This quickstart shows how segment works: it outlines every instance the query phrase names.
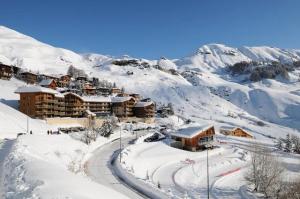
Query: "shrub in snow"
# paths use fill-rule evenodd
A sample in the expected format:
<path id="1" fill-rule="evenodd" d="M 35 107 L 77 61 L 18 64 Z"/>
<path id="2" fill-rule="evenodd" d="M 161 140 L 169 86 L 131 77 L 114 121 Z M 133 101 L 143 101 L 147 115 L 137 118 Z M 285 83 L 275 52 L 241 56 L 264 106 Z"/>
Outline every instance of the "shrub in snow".
<path id="1" fill-rule="evenodd" d="M 250 184 L 254 185 L 254 191 L 259 192 L 264 194 L 266 198 L 275 198 L 282 190 L 282 184 L 281 180 L 283 169 L 281 165 L 277 159 L 273 156 L 269 150 L 256 144 L 252 144 L 254 145 L 250 148 L 254 151 L 251 154 L 251 161 L 250 166 L 245 176 L 245 180 L 249 182 Z"/>

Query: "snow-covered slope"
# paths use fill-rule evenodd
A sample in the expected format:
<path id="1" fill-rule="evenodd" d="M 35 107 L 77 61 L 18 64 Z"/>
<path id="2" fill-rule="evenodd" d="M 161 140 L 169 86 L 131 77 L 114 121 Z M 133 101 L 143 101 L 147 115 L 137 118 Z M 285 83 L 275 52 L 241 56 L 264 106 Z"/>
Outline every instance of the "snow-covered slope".
<path id="1" fill-rule="evenodd" d="M 234 125 L 243 126 L 260 135 L 277 135 L 281 132 L 291 132 L 293 127 L 300 130 L 299 119 L 299 96 L 300 84 L 297 80 L 297 73 L 293 73 L 294 81 L 281 81 L 273 80 L 254 83 L 240 83 L 222 69 L 227 66 L 242 61 L 272 61 L 276 60 L 289 62 L 300 59 L 300 50 L 287 50 L 270 47 L 248 47 L 234 48 L 219 44 L 210 44 L 202 46 L 192 55 L 181 59 L 173 60 L 164 59 L 156 60 L 137 59 L 140 63 L 145 62 L 152 67 L 135 66 L 131 65 L 121 66 L 112 64 L 116 58 L 97 54 L 88 54 L 80 55 L 68 50 L 53 47 L 43 43 L 2 26 L 0 26 L 0 61 L 17 65 L 23 68 L 48 73 L 65 73 L 70 64 L 83 70 L 89 75 L 114 82 L 120 87 L 124 87 L 127 92 L 135 92 L 154 99 L 158 105 L 170 102 L 174 104 L 176 114 L 201 122 L 207 120 L 213 123 L 230 123 Z M 12 93 L 16 81 L 11 81 L 1 86 L 5 91 L 1 96 L 3 103 L 11 105 L 16 108 L 16 101 L 19 97 Z M 164 69 L 176 69 L 180 74 L 187 73 L 186 69 L 192 69 L 193 73 L 186 75 L 172 75 Z M 261 120 L 267 125 L 258 127 L 256 123 Z M 129 60 L 134 58 L 123 56 L 117 60 Z M 14 100 L 10 101 L 9 96 L 15 96 Z M 163 70 L 157 69 L 156 65 L 160 66 Z"/>
<path id="2" fill-rule="evenodd" d="M 3 26 L 0 26 L 0 62 L 6 63 L 10 63 L 17 66 L 30 70 L 35 71 L 53 73 L 65 73 L 69 65 L 79 66 L 83 66 L 86 64 L 82 56 L 68 50 L 60 48 L 56 48 L 46 44 L 40 42 L 28 36 L 26 36 L 13 30 L 7 28 Z"/>

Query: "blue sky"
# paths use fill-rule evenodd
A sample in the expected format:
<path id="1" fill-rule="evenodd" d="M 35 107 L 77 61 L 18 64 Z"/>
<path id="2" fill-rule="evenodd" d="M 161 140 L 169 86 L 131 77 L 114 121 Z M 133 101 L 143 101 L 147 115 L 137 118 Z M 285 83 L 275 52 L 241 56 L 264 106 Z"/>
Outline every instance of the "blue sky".
<path id="1" fill-rule="evenodd" d="M 52 45 L 69 49 L 80 53 L 87 52 L 115 55 L 127 54 L 133 56 L 152 59 L 164 56 L 171 58 L 179 58 L 190 54 L 202 45 L 209 43 L 222 43 L 236 47 L 244 45 L 252 46 L 259 45 L 267 45 L 285 48 L 300 48 L 300 0 L 294 0 L 126 0 L 108 0 L 104 1 L 88 0 L 84 1 L 58 0 L 45 1 L 35 0 L 12 0 L 6 1 L 1 1 L 0 24 L 6 26 L 33 37 L 41 41 Z"/>

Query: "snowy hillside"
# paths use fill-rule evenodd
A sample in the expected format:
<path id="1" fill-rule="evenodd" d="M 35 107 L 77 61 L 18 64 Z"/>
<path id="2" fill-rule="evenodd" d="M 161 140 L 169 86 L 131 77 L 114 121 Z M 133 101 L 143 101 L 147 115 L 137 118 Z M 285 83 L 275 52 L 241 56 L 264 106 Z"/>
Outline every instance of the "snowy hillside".
<path id="1" fill-rule="evenodd" d="M 113 57 L 96 54 L 88 54 L 80 55 L 68 50 L 53 47 L 5 27 L 0 26 L 0 61 L 4 63 L 10 63 L 33 71 L 51 74 L 56 73 L 65 73 L 70 65 L 83 69 L 88 75 L 114 82 L 120 87 L 124 87 L 125 91 L 139 93 L 143 96 L 153 98 L 159 106 L 170 102 L 174 104 L 176 114 L 199 122 L 208 120 L 216 124 L 228 123 L 245 127 L 259 135 L 277 135 L 284 132 L 294 132 L 294 128 L 300 130 L 299 117 L 299 97 L 300 84 L 297 79 L 297 71 L 293 72 L 293 79 L 284 81 L 278 79 L 252 83 L 242 83 L 224 71 L 224 67 L 243 61 L 294 61 L 300 58 L 300 50 L 287 50 L 270 47 L 248 47 L 234 48 L 219 44 L 211 44 L 202 46 L 191 56 L 175 60 L 162 59 L 158 60 L 135 59 L 128 56 L 124 56 L 117 59 Z M 15 83 L 12 81 L 3 86 L 5 92 L 2 96 L 2 101 L 16 108 L 16 102 L 10 101 L 9 96 L 13 96 L 17 99 L 16 95 L 12 93 Z M 115 60 L 134 60 L 138 64 L 120 65 L 115 65 Z M 265 126 L 256 126 L 259 121 L 264 122 Z M 174 74 L 167 71 L 171 69 L 178 72 Z"/>

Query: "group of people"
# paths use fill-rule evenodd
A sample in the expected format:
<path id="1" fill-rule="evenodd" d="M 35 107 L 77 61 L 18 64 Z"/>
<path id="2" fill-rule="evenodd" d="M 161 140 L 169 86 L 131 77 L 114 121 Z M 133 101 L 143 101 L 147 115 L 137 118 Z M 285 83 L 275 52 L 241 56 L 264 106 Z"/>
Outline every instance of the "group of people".
<path id="1" fill-rule="evenodd" d="M 59 131 L 57 131 L 47 130 L 47 134 L 49 135 L 56 134 L 60 134 Z"/>

